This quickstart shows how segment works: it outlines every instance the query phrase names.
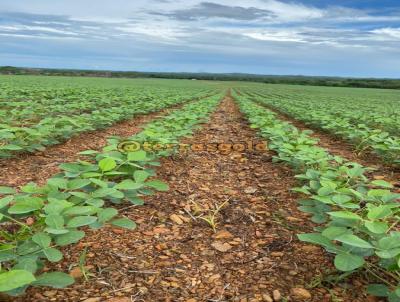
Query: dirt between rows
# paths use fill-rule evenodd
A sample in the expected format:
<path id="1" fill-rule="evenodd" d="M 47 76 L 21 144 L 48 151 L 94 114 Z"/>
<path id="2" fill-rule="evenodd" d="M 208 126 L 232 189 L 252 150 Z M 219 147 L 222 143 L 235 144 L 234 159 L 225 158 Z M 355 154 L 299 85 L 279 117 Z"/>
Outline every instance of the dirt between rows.
<path id="1" fill-rule="evenodd" d="M 286 121 L 292 124 L 300 130 L 312 130 L 313 134 L 309 135 L 319 140 L 318 146 L 324 148 L 334 155 L 338 155 L 350 161 L 359 163 L 366 167 L 372 168 L 374 170 L 368 173 L 370 178 L 376 178 L 381 179 L 383 178 L 394 183 L 400 188 L 400 167 L 391 165 L 389 163 L 385 163 L 376 155 L 370 152 L 358 155 L 353 145 L 349 142 L 332 134 L 327 133 L 320 130 L 294 118 L 270 106 L 258 102 L 258 104 L 276 113 L 279 119 Z"/>
<path id="2" fill-rule="evenodd" d="M 29 153 L 20 154 L 14 158 L 0 160 L 0 186 L 8 186 L 15 187 L 24 185 L 30 182 L 35 182 L 41 185 L 45 183 L 48 178 L 59 172 L 58 166 L 63 163 L 76 161 L 79 157 L 78 153 L 85 150 L 99 150 L 107 144 L 107 137 L 114 136 L 129 137 L 141 131 L 141 126 L 157 118 L 168 114 L 172 110 L 182 107 L 183 103 L 162 110 L 145 115 L 138 115 L 131 119 L 117 123 L 109 128 L 94 131 L 86 132 L 74 136 L 63 143 L 47 147 L 44 151 L 31 154 Z"/>
<path id="3" fill-rule="evenodd" d="M 66 250 L 65 261 L 51 268 L 69 272 L 79 280 L 67 289 L 29 289 L 26 296 L 13 300 L 19 302 L 44 301 L 126 302 L 133 301 L 195 302 L 206 301 L 233 301 L 237 302 L 276 301 L 352 301 L 356 302 L 378 301 L 364 294 L 364 281 L 360 278 L 346 282 L 328 283 L 326 277 L 334 272 L 331 257 L 318 247 L 300 242 L 295 234 L 310 231 L 312 227 L 307 216 L 298 211 L 296 201 L 300 197 L 289 190 L 297 184 L 290 169 L 281 164 L 272 163 L 272 152 L 248 150 L 225 155 L 215 152 L 192 152 L 164 158 L 157 176 L 170 184 L 170 191 L 147 198 L 145 206 L 121 208 L 121 212 L 138 223 L 138 228 L 133 231 L 114 229 L 110 227 L 95 231 L 87 231 L 87 237 L 78 244 Z M 207 124 L 191 138 L 184 139 L 183 143 L 231 143 L 256 141 L 256 133 L 251 129 L 240 113 L 236 104 L 228 97 L 220 105 Z M 79 256 L 86 246 L 87 250 L 86 268 L 88 272 L 88 279 L 83 278 L 77 266 Z M 215 206 L 223 207 L 216 216 L 216 232 L 201 218 L 211 214 Z"/>

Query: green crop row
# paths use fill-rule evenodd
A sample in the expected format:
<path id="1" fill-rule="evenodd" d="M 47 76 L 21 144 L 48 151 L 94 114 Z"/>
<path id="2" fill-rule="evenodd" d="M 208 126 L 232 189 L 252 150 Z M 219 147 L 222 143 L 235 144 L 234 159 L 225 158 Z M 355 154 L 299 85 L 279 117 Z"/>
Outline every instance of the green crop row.
<path id="1" fill-rule="evenodd" d="M 298 120 L 302 121 L 317 128 L 325 130 L 333 134 L 343 138 L 353 143 L 357 152 L 360 154 L 367 152 L 372 152 L 376 154 L 389 164 L 400 164 L 400 137 L 396 136 L 392 136 L 386 131 L 377 128 L 373 128 L 364 123 L 354 123 L 350 117 L 341 115 L 338 109 L 335 109 L 334 102 L 324 103 L 320 101 L 311 99 L 302 100 L 294 95 L 287 97 L 279 98 L 266 94 L 261 95 L 250 93 L 251 98 L 256 101 L 270 106 L 279 111 L 287 114 Z M 361 109 L 357 110 L 355 109 L 348 113 L 354 117 L 359 117 Z M 393 124 L 393 128 L 398 127 L 398 122 Z"/>
<path id="2" fill-rule="evenodd" d="M 37 150 L 44 150 L 46 146 L 56 144 L 67 139 L 76 134 L 86 131 L 105 128 L 119 121 L 127 119 L 137 115 L 157 111 L 163 108 L 189 100 L 193 100 L 216 93 L 213 89 L 201 87 L 194 90 L 185 90 L 181 88 L 167 87 L 160 88 L 154 87 L 146 87 L 146 91 L 135 88 L 113 88 L 106 92 L 104 89 L 84 88 L 63 88 L 62 96 L 59 89 L 54 89 L 46 95 L 42 90 L 27 89 L 28 100 L 18 102 L 12 99 L 4 104 L 3 117 L 0 126 L 0 158 L 10 157 L 19 152 L 33 152 Z M 23 116 L 26 125 L 13 125 Z M 31 98 L 33 93 L 40 101 L 35 102 Z M 18 118 L 12 112 L 23 112 Z M 31 116 L 27 121 L 25 112 L 29 112 Z M 70 94 L 72 89 L 75 93 L 67 97 L 63 94 Z M 16 93 L 24 95 L 20 88 Z M 20 105 L 27 107 L 21 111 Z M 7 105 L 15 107 L 12 111 Z M 39 120 L 32 124 L 32 120 Z"/>
<path id="3" fill-rule="evenodd" d="M 392 192 L 393 184 L 383 180 L 376 180 L 370 181 L 364 173 L 369 169 L 360 165 L 332 155 L 317 145 L 317 141 L 309 136 L 310 131 L 300 131 L 290 123 L 280 120 L 276 114 L 257 104 L 247 97 L 242 95 L 235 95 L 241 110 L 248 117 L 252 128 L 258 129 L 260 135 L 268 140 L 270 149 L 276 152 L 275 161 L 282 161 L 292 166 L 299 173 L 296 177 L 303 185 L 293 189 L 307 197 L 299 201 L 299 209 L 311 215 L 312 221 L 318 225 L 311 234 L 299 234 L 298 239 L 322 246 L 329 252 L 335 254 L 334 264 L 337 269 L 349 274 L 363 269 L 372 274 L 379 283 L 369 285 L 368 290 L 372 295 L 388 297 L 391 302 L 400 302 L 400 232 L 398 228 L 400 220 L 400 194 Z"/>
<path id="4" fill-rule="evenodd" d="M 12 295 L 22 294 L 28 286 L 48 286 L 56 288 L 66 287 L 74 282 L 73 278 L 62 272 L 41 272 L 47 261 L 58 262 L 63 258 L 61 247 L 76 243 L 85 236 L 84 227 L 98 229 L 108 224 L 129 229 L 135 229 L 135 223 L 125 217 L 118 217 L 118 211 L 115 206 L 124 202 L 129 202 L 135 205 L 143 205 L 143 197 L 152 194 L 156 191 L 165 191 L 169 186 L 154 178 L 155 174 L 153 167 L 159 165 L 158 159 L 166 152 L 147 152 L 143 150 L 132 152 L 124 152 L 118 148 L 122 138 L 114 137 L 108 140 L 108 144 L 101 152 L 90 150 L 79 153 L 83 156 L 87 156 L 87 160 L 61 164 L 60 168 L 62 172 L 49 179 L 44 186 L 39 186 L 34 183 L 21 187 L 19 192 L 9 187 L 0 187 L 0 291 Z M 204 122 L 220 101 L 221 94 L 188 104 L 166 116 L 147 125 L 142 132 L 127 139 L 134 141 L 145 141 L 174 143 L 180 137 L 190 135 L 199 124 Z"/>
<path id="5" fill-rule="evenodd" d="M 182 88 L 170 87 L 137 87 L 105 88 L 90 88 L 86 87 L 64 88 L 49 88 L 44 92 L 42 87 L 20 88 L 1 87 L 0 83 L 0 89 L 2 88 L 2 96 L 0 96 L 0 117 L 5 124 L 10 124 L 10 126 L 34 126 L 41 122 L 43 118 L 53 118 L 61 115 L 70 117 L 83 114 L 87 115 L 102 108 L 119 107 L 127 105 L 133 105 L 137 102 L 142 103 L 147 103 L 161 99 L 179 97 L 182 92 Z M 211 89 L 198 87 L 197 89 L 190 89 L 193 96 L 206 94 Z"/>
<path id="6" fill-rule="evenodd" d="M 398 92 L 394 90 L 362 89 L 337 88 L 293 86 L 278 85 L 270 86 L 271 85 L 262 88 L 249 90 L 249 91 L 259 95 L 264 95 L 270 99 L 279 100 L 290 100 L 294 105 L 298 106 L 323 110 L 325 114 L 332 114 L 346 119 L 353 124 L 364 124 L 371 128 L 385 131 L 394 136 L 399 135 L 398 126 L 400 123 L 400 109 L 398 96 Z"/>

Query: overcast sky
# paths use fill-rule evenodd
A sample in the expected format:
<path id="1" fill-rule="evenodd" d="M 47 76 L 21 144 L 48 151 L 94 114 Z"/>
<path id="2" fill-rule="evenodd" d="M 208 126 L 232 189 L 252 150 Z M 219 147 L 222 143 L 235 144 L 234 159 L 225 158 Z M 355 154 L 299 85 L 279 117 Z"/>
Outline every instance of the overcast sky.
<path id="1" fill-rule="evenodd" d="M 194 0 L 0 0 L 0 65 L 38 67 L 154 71 L 221 72 L 235 72 L 269 74 L 285 74 L 393 77 L 400 78 L 400 0 L 345 0 L 341 1 L 325 0 L 300 0 L 296 1 L 274 0 L 212 0 L 206 1 Z"/>

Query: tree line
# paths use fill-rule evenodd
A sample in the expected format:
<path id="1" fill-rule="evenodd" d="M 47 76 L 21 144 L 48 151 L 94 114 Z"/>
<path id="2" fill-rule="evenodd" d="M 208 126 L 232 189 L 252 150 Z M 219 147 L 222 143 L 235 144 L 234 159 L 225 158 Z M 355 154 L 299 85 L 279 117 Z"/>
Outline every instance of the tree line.
<path id="1" fill-rule="evenodd" d="M 344 87 L 373 88 L 400 89 L 400 79 L 357 78 L 333 77 L 305 76 L 288 76 L 266 75 L 261 75 L 234 73 L 222 73 L 222 74 L 208 73 L 148 72 L 124 71 L 108 71 L 86 70 L 59 69 L 37 68 L 24 68 L 8 66 L 0 67 L 0 74 L 19 75 L 33 75 L 56 76 L 70 76 L 93 77 L 126 78 L 157 78 L 199 80 L 239 81 L 244 81 L 277 84 L 287 84 L 306 85 L 321 86 Z"/>

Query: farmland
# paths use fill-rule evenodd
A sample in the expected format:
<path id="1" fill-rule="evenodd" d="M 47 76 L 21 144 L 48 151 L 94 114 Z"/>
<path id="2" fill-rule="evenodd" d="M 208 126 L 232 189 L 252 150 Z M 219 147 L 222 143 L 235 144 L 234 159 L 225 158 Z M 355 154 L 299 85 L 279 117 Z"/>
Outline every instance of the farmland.
<path id="1" fill-rule="evenodd" d="M 211 81 L 21 76 L 0 76 L 0 83 L 0 285 L 1 299 L 12 301 L 357 301 L 400 301 L 400 131 L 399 91 L 387 89 L 347 88 Z M 124 149 L 129 146 L 142 146 L 133 150 Z M 253 147 L 267 145 L 266 149 Z"/>

